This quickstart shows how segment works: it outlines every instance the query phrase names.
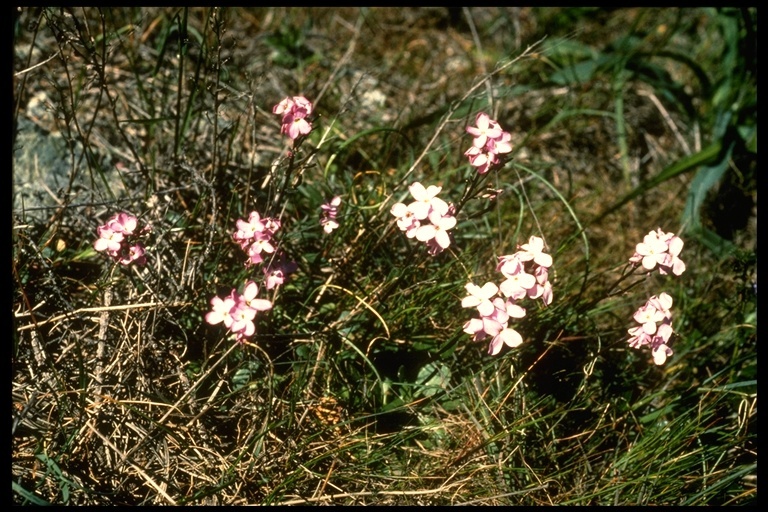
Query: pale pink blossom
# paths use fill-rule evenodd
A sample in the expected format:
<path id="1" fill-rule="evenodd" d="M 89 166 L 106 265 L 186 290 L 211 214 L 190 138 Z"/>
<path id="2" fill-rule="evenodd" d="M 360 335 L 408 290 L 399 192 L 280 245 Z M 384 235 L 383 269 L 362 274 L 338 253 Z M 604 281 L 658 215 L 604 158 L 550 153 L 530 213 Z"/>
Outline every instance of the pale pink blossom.
<path id="1" fill-rule="evenodd" d="M 111 254 L 117 254 L 120 250 L 125 237 L 122 231 L 116 229 L 108 224 L 107 225 L 99 226 L 97 230 L 99 237 L 94 243 L 95 250 L 101 252 L 105 251 Z"/>
<path id="2" fill-rule="evenodd" d="M 146 263 L 145 250 L 143 244 L 138 241 L 140 237 L 150 230 L 148 225 L 139 230 L 138 218 L 125 212 L 120 212 L 112 217 L 104 224 L 97 227 L 98 238 L 94 242 L 93 246 L 96 251 L 105 253 L 123 266 L 135 263 L 142 266 Z"/>
<path id="3" fill-rule="evenodd" d="M 312 128 L 312 123 L 306 118 L 313 112 L 313 104 L 303 96 L 296 96 L 292 97 L 286 97 L 273 107 L 273 114 L 283 115 L 281 123 L 281 132 L 294 140 L 300 136 L 308 134 Z"/>
<path id="4" fill-rule="evenodd" d="M 498 122 L 490 118 L 486 113 L 481 112 L 477 114 L 475 122 L 476 126 L 470 126 L 465 130 L 474 137 L 472 146 L 464 153 L 468 158 L 471 165 L 476 168 L 478 173 L 483 174 L 494 168 L 498 167 L 501 161 L 498 155 L 512 152 L 511 139 L 511 134 L 503 130 Z"/>
<path id="5" fill-rule="evenodd" d="M 634 264 L 640 263 L 646 270 L 652 270 L 658 266 L 660 274 L 665 275 L 669 273 L 679 276 L 685 271 L 686 267 L 685 263 L 679 257 L 684 245 L 684 241 L 672 233 L 666 233 L 659 228 L 650 232 L 643 238 L 643 242 L 636 244 L 635 254 L 628 260 Z"/>
<path id="6" fill-rule="evenodd" d="M 463 298 L 461 303 L 462 307 L 467 308 L 475 307 L 482 316 L 490 316 L 494 311 L 494 306 L 491 300 L 498 292 L 498 288 L 494 283 L 490 282 L 485 283 L 482 288 L 470 282 L 464 285 L 469 295 Z"/>
<path id="7" fill-rule="evenodd" d="M 140 243 L 137 243 L 127 248 L 124 247 L 120 252 L 119 261 L 122 265 L 128 265 L 134 262 L 142 267 L 146 263 L 146 259 L 144 246 Z"/>
<path id="8" fill-rule="evenodd" d="M 666 345 L 662 343 L 651 350 L 654 362 L 657 365 L 663 365 L 669 356 L 673 355 L 673 351 Z"/>
<path id="9" fill-rule="evenodd" d="M 504 296 L 515 300 L 523 298 L 527 295 L 528 290 L 532 288 L 537 284 L 535 276 L 524 271 L 510 276 L 498 286 Z"/>
<path id="10" fill-rule="evenodd" d="M 306 135 L 311 131 L 312 125 L 306 119 L 304 115 L 297 114 L 288 114 L 284 117 L 281 132 L 287 135 L 292 139 L 296 139 L 301 135 Z"/>
<path id="11" fill-rule="evenodd" d="M 490 344 L 488 353 L 491 355 L 497 355 L 500 351 L 503 345 L 506 345 L 512 348 L 517 347 L 523 343 L 523 338 L 517 331 L 509 327 L 505 327 L 497 334 L 493 338 Z"/>
<path id="12" fill-rule="evenodd" d="M 531 236 L 528 243 L 520 246 L 520 251 L 518 252 L 519 258 L 523 262 L 532 260 L 541 267 L 546 268 L 550 267 L 553 262 L 551 255 L 543 252 L 544 248 L 544 242 L 542 238 L 534 236 Z"/>
<path id="13" fill-rule="evenodd" d="M 467 132 L 474 136 L 473 145 L 478 148 L 483 148 L 489 140 L 500 138 L 503 132 L 497 122 L 493 120 L 486 114 L 481 112 L 476 115 L 476 127 L 470 126 L 466 128 Z"/>
<path id="14" fill-rule="evenodd" d="M 341 203 L 341 197 L 335 196 L 327 203 L 321 205 L 322 214 L 321 216 L 320 223 L 325 233 L 329 234 L 334 230 L 338 228 L 339 224 L 336 219 L 338 214 L 338 209 Z"/>
<path id="15" fill-rule="evenodd" d="M 447 248 L 450 244 L 449 230 L 456 226 L 456 218 L 452 216 L 443 216 L 436 212 L 432 212 L 429 216 L 430 224 L 424 224 L 419 227 L 416 232 L 416 239 L 426 242 L 434 239 L 436 244 L 443 249 Z"/>
<path id="16" fill-rule="evenodd" d="M 639 348 L 646 345 L 650 347 L 652 356 L 655 364 L 662 365 L 673 352 L 668 346 L 673 334 L 671 323 L 672 316 L 670 310 L 672 303 L 672 298 L 667 294 L 663 292 L 656 296 L 652 296 L 634 313 L 633 318 L 639 325 L 628 329 L 629 338 L 628 343 L 631 348 Z"/>
<path id="17" fill-rule="evenodd" d="M 420 182 L 414 182 L 408 187 L 414 201 L 408 204 L 402 203 L 396 203 L 391 207 L 390 212 L 395 217 L 399 229 L 405 232 L 408 238 L 414 238 L 426 244 L 430 255 L 436 255 L 449 247 L 451 240 L 449 231 L 455 227 L 457 220 L 454 215 L 455 207 L 447 203 L 436 195 L 441 191 L 441 187 L 432 185 L 425 187 Z"/>
<path id="18" fill-rule="evenodd" d="M 255 326 L 254 319 L 256 315 L 256 310 L 250 307 L 243 302 L 239 302 L 230 313 L 233 320 L 230 326 L 230 330 L 237 335 L 237 338 L 248 337 L 254 334 L 255 330 Z"/>
<path id="19" fill-rule="evenodd" d="M 258 286 L 254 281 L 250 280 L 246 283 L 241 299 L 242 303 L 256 311 L 265 311 L 272 308 L 272 304 L 269 300 L 257 298 L 258 290 Z"/>
<path id="20" fill-rule="evenodd" d="M 415 182 L 409 186 L 409 190 L 415 201 L 408 206 L 409 209 L 413 214 L 416 219 L 421 220 L 425 219 L 429 216 L 430 212 L 434 210 L 443 215 L 447 213 L 448 207 L 447 203 L 436 196 L 440 192 L 442 188 L 438 186 L 431 185 L 426 188 L 419 182 Z"/>
<path id="21" fill-rule="evenodd" d="M 233 321 L 231 313 L 235 306 L 236 302 L 232 294 L 223 299 L 215 295 L 210 301 L 212 308 L 210 312 L 206 313 L 205 318 L 206 322 L 212 325 L 223 323 L 228 328 L 230 327 Z"/>
<path id="22" fill-rule="evenodd" d="M 245 338 L 252 336 L 256 331 L 255 319 L 258 313 L 272 308 L 272 303 L 265 299 L 257 298 L 258 286 L 254 281 L 250 280 L 245 283 L 242 295 L 233 289 L 231 293 L 223 299 L 217 296 L 213 297 L 210 301 L 212 308 L 205 316 L 206 322 L 212 325 L 222 323 L 234 335 L 236 340 L 241 341 Z"/>
<path id="23" fill-rule="evenodd" d="M 405 232 L 407 237 L 411 238 L 415 237 L 416 231 L 420 224 L 419 220 L 415 216 L 413 212 L 403 203 L 395 203 L 391 209 L 391 214 L 397 218 L 397 222 L 398 228 Z"/>
<path id="24" fill-rule="evenodd" d="M 283 284 L 288 276 L 289 275 L 298 269 L 298 263 L 287 260 L 285 254 L 281 252 L 278 260 L 274 261 L 268 266 L 263 269 L 265 276 L 265 282 L 267 290 L 271 290 Z"/>

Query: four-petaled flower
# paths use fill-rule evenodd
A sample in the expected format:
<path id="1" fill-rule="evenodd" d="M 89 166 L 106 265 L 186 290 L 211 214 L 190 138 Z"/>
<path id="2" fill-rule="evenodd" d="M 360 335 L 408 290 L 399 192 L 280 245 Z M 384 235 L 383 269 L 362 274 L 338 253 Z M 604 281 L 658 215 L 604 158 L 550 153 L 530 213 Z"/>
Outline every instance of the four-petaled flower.
<path id="1" fill-rule="evenodd" d="M 246 266 L 260 264 L 264 259 L 262 253 L 273 253 L 276 249 L 272 242 L 277 230 L 280 228 L 280 220 L 268 217 L 261 217 L 257 211 L 251 211 L 248 217 L 248 221 L 239 218 L 236 222 L 236 229 L 232 236 L 236 243 L 244 250 L 248 257 L 246 261 Z"/>
<path id="2" fill-rule="evenodd" d="M 639 263 L 647 270 L 652 270 L 658 266 L 659 272 L 663 275 L 670 273 L 678 276 L 682 274 L 686 268 L 685 264 L 679 257 L 685 243 L 672 232 L 666 233 L 659 228 L 657 230 L 649 232 L 636 247 L 635 252 L 629 261 L 636 265 Z"/>
<path id="3" fill-rule="evenodd" d="M 212 325 L 223 323 L 228 330 L 235 335 L 236 340 L 241 341 L 245 338 L 252 336 L 256 330 L 255 320 L 257 313 L 271 309 L 273 305 L 269 300 L 257 298 L 258 286 L 255 282 L 248 280 L 241 295 L 234 288 L 229 295 L 223 298 L 215 296 L 210 300 L 212 309 L 205 316 L 206 322 Z"/>
<path id="4" fill-rule="evenodd" d="M 481 317 L 472 319 L 464 324 L 464 332 L 471 335 L 474 341 L 481 341 L 487 337 L 492 337 L 487 352 L 491 355 L 497 355 L 504 345 L 514 348 L 522 344 L 523 336 L 509 325 L 510 319 L 518 319 L 526 316 L 526 310 L 516 301 L 526 298 L 541 298 L 546 306 L 552 303 L 552 286 L 548 279 L 548 269 L 553 263 L 551 256 L 545 253 L 543 239 L 533 236 L 527 244 L 523 244 L 516 253 L 499 257 L 497 269 L 505 278 L 498 287 L 494 282 L 488 282 L 481 287 L 470 282 L 465 285 L 468 295 L 462 299 L 461 306 L 467 308 L 476 308 Z"/>
<path id="5" fill-rule="evenodd" d="M 143 266 L 146 262 L 145 250 L 143 244 L 137 239 L 151 229 L 147 226 L 138 231 L 138 219 L 134 216 L 124 212 L 120 212 L 112 217 L 104 224 L 97 227 L 98 238 L 93 245 L 94 249 L 99 252 L 104 252 L 122 265 L 126 266 L 133 263 Z"/>
<path id="6" fill-rule="evenodd" d="M 281 123 L 281 132 L 293 140 L 297 139 L 300 135 L 306 135 L 312 130 L 312 125 L 308 118 L 313 110 L 313 104 L 303 96 L 295 96 L 293 97 L 286 97 L 273 107 L 273 114 L 283 115 Z"/>
<path id="7" fill-rule="evenodd" d="M 285 254 L 281 252 L 278 261 L 274 261 L 263 269 L 265 276 L 265 282 L 267 290 L 270 290 L 283 284 L 288 275 L 296 271 L 299 265 L 295 262 L 290 262 L 286 260 Z"/>
<path id="8" fill-rule="evenodd" d="M 646 345 L 650 346 L 655 365 L 662 365 L 673 352 L 668 345 L 673 333 L 671 322 L 672 316 L 670 310 L 673 300 L 667 293 L 663 292 L 657 296 L 650 297 L 632 316 L 639 325 L 627 330 L 630 336 L 628 343 L 631 348 L 638 348 Z"/>
<path id="9" fill-rule="evenodd" d="M 476 126 L 467 126 L 466 131 L 474 137 L 472 146 L 464 152 L 472 166 L 477 168 L 477 173 L 484 174 L 494 168 L 499 166 L 502 162 L 499 155 L 508 153 L 512 151 L 511 134 L 503 130 L 497 121 L 493 120 L 484 111 L 477 114 L 475 122 Z"/>
<path id="10" fill-rule="evenodd" d="M 391 207 L 390 212 L 395 217 L 398 228 L 405 233 L 408 238 L 414 238 L 427 244 L 429 254 L 434 255 L 438 254 L 450 246 L 451 240 L 449 231 L 455 227 L 457 221 L 454 215 L 454 208 L 436 195 L 441 191 L 441 187 L 432 185 L 425 187 L 419 182 L 414 182 L 409 187 L 409 191 L 414 200 L 410 204 L 396 203 Z"/>

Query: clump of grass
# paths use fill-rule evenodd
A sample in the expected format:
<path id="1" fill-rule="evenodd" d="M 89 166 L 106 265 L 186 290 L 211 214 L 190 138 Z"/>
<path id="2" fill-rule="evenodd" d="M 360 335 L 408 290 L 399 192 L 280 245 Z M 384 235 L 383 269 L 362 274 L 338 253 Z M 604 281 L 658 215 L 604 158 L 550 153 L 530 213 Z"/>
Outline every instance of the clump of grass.
<path id="1" fill-rule="evenodd" d="M 14 21 L 15 81 L 15 177 L 38 176 L 15 182 L 13 241 L 13 493 L 19 504 L 504 504 L 753 504 L 756 499 L 756 148 L 755 11 L 727 9 L 446 9 L 21 8 Z M 549 276 L 555 296 L 550 305 L 530 300 L 524 318 L 511 323 L 524 343 L 492 357 L 463 330 L 473 311 L 460 307 L 467 282 L 498 281 L 497 257 L 515 253 L 532 236 L 542 237 L 554 261 Z M 439 196 L 456 207 L 449 245 L 433 257 L 422 243 L 401 233 L 390 210 L 414 182 L 442 187 Z M 627 343 L 635 309 L 662 290 L 673 297 L 673 354 L 662 367 Z M 205 322 L 214 296 L 224 297 L 250 280 L 259 282 L 259 296 L 273 306 L 255 315 L 255 333 L 236 342 L 227 328 Z M 141 234 L 148 263 L 125 265 L 93 249 L 98 227 L 124 210 L 152 229 Z M 684 238 L 685 274 L 632 273 L 627 261 L 648 232 L 659 228 Z M 477 112 L 486 112 L 510 133 L 512 149 L 489 173 L 479 174 L 465 157 Z M 264 262 L 246 266 L 247 255 L 233 238 L 237 221 L 254 212 L 280 220 Z M 281 117 L 271 110 L 284 98 L 296 95 L 313 101 L 312 130 L 294 139 L 280 133 Z M 267 290 L 262 269 L 278 252 L 297 265 L 282 285 Z M 727 223 L 717 204 L 738 194 L 753 206 Z M 48 146 L 62 152 L 60 166 L 35 170 Z M 329 234 L 319 222 L 324 212 L 339 224 Z M 337 209 L 321 208 L 338 195 Z"/>

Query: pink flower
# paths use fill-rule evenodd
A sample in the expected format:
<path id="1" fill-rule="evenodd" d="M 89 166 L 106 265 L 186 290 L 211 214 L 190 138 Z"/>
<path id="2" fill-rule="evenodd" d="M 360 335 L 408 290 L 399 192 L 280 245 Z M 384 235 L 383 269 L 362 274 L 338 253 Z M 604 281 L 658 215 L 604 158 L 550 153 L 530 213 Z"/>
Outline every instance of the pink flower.
<path id="1" fill-rule="evenodd" d="M 273 107 L 273 114 L 283 115 L 281 123 L 281 133 L 288 135 L 288 137 L 294 140 L 300 136 L 308 134 L 311 131 L 312 125 L 306 118 L 313 112 L 313 104 L 303 96 L 295 96 L 291 98 L 286 97 Z"/>
<path id="2" fill-rule="evenodd" d="M 448 212 L 448 205 L 441 199 L 435 196 L 441 191 L 441 187 L 432 185 L 426 188 L 420 182 L 415 182 L 409 186 L 409 190 L 415 201 L 408 206 L 409 209 L 413 214 L 416 219 L 421 220 L 426 219 L 433 210 L 437 211 L 442 215 Z"/>
<path id="3" fill-rule="evenodd" d="M 263 262 L 263 257 L 262 253 L 271 253 L 276 250 L 272 242 L 274 235 L 281 225 L 279 219 L 268 217 L 261 217 L 258 212 L 253 211 L 249 214 L 248 221 L 239 218 L 236 222 L 237 230 L 232 234 L 233 238 L 247 254 L 248 258 L 246 265 L 255 265 Z"/>
<path id="4" fill-rule="evenodd" d="M 680 276 L 686 269 L 685 263 L 679 257 L 684 245 L 683 240 L 671 233 L 665 233 L 660 228 L 655 231 L 651 231 L 644 237 L 643 242 L 637 244 L 635 252 L 629 261 L 634 264 L 639 263 L 648 270 L 653 270 L 658 264 L 659 272 L 663 275 L 670 273 Z"/>
<path id="5" fill-rule="evenodd" d="M 652 335 L 656 333 L 656 324 L 664 319 L 664 314 L 649 304 L 647 304 L 637 310 L 633 318 L 642 325 L 643 331 L 647 334 Z"/>
<path id="6" fill-rule="evenodd" d="M 673 301 L 672 297 L 666 293 L 662 292 L 657 296 L 651 296 L 648 300 L 647 304 L 652 306 L 658 311 L 662 313 L 665 318 L 671 318 L 670 308 L 672 307 Z"/>
<path id="7" fill-rule="evenodd" d="M 650 346 L 654 363 L 658 365 L 664 364 L 668 356 L 674 354 L 668 345 L 673 333 L 670 309 L 672 305 L 672 298 L 667 294 L 663 292 L 657 296 L 650 297 L 646 303 L 637 310 L 633 316 L 635 321 L 641 324 L 627 330 L 630 336 L 628 343 L 631 348 L 638 348 L 644 346 Z"/>
<path id="8" fill-rule="evenodd" d="M 138 231 L 138 219 L 134 216 L 124 212 L 120 212 L 112 217 L 104 224 L 97 227 L 98 238 L 93 244 L 95 251 L 104 252 L 120 264 L 127 265 L 134 263 L 141 265 L 146 264 L 145 250 L 143 245 L 137 241 L 140 236 L 149 231 L 148 225 Z"/>
<path id="9" fill-rule="evenodd" d="M 528 243 L 520 246 L 521 251 L 518 251 L 519 259 L 524 262 L 533 260 L 539 267 L 547 268 L 551 266 L 553 262 L 552 258 L 550 255 L 543 252 L 544 246 L 544 242 L 542 238 L 534 236 L 531 236 Z"/>
<path id="10" fill-rule="evenodd" d="M 118 227 L 108 223 L 97 228 L 97 232 L 99 237 L 94 243 L 95 250 L 100 252 L 105 251 L 111 254 L 116 254 L 120 251 L 124 237 L 123 231 L 115 229 Z"/>
<path id="11" fill-rule="evenodd" d="M 441 216 L 438 212 L 434 211 L 429 216 L 430 224 L 421 225 L 416 232 L 416 238 L 421 241 L 427 242 L 434 239 L 436 244 L 442 249 L 447 248 L 450 244 L 450 239 L 448 231 L 456 226 L 456 218 L 452 216 Z"/>
<path id="12" fill-rule="evenodd" d="M 628 341 L 630 347 L 637 348 L 641 346 L 650 344 L 652 337 L 644 331 L 643 326 L 638 326 L 628 330 L 630 337 Z"/>
<path id="13" fill-rule="evenodd" d="M 272 253 L 276 250 L 266 235 L 258 235 L 248 247 L 246 252 L 249 258 L 249 260 L 245 263 L 256 264 L 263 262 L 262 252 L 268 253 Z"/>
<path id="14" fill-rule="evenodd" d="M 269 300 L 263 299 L 259 299 L 256 297 L 258 293 L 258 285 L 250 279 L 246 284 L 244 291 L 241 297 L 241 302 L 256 311 L 265 311 L 272 308 L 272 304 Z"/>
<path id="15" fill-rule="evenodd" d="M 477 173 L 484 174 L 496 167 L 498 167 L 501 161 L 498 155 L 508 153 L 512 151 L 511 139 L 511 134 L 502 130 L 498 122 L 492 119 L 486 114 L 481 112 L 476 115 L 476 126 L 467 127 L 467 132 L 474 136 L 473 145 L 464 153 L 468 158 L 471 165 L 477 168 Z"/>
<path id="16" fill-rule="evenodd" d="M 465 323 L 463 329 L 465 333 L 473 335 L 473 341 L 481 341 L 489 335 L 494 336 L 504 328 L 499 322 L 489 317 L 482 317 L 480 318 L 474 318 Z"/>
<path id="17" fill-rule="evenodd" d="M 500 351 L 503 345 L 506 345 L 512 348 L 514 348 L 522 344 L 523 340 L 522 336 L 515 330 L 506 326 L 497 334 L 493 338 L 490 344 L 488 353 L 491 355 L 497 355 Z"/>
<path id="18" fill-rule="evenodd" d="M 502 273 L 507 278 L 522 272 L 524 272 L 524 265 L 517 252 L 516 254 L 501 256 L 499 259 L 496 270 Z"/>
<path id="19" fill-rule="evenodd" d="M 145 250 L 141 243 L 137 243 L 126 249 L 124 247 L 121 252 L 119 262 L 124 265 L 127 265 L 133 262 L 141 266 L 142 266 L 146 263 Z"/>
<path id="20" fill-rule="evenodd" d="M 543 291 L 542 289 L 541 297 L 545 305 L 550 305 L 553 300 L 553 289 L 551 283 L 548 281 L 542 285 Z"/>
<path id="21" fill-rule="evenodd" d="M 662 343 L 652 349 L 652 354 L 654 361 L 655 365 L 663 365 L 669 356 L 673 355 L 673 351 L 666 345 Z"/>
<path id="22" fill-rule="evenodd" d="M 526 310 L 522 307 L 516 304 L 513 300 L 507 299 L 505 300 L 500 297 L 496 297 L 493 302 L 497 315 L 500 312 L 508 318 L 517 318 L 515 319 L 523 318 L 526 314 Z"/>
<path id="23" fill-rule="evenodd" d="M 278 262 L 274 262 L 269 266 L 264 268 L 266 287 L 269 290 L 283 284 L 288 275 L 296 271 L 298 267 L 297 263 L 293 262 L 288 262 L 285 257 L 285 254 L 281 253 L 280 258 Z"/>
<path id="24" fill-rule="evenodd" d="M 247 221 L 239 219 L 236 222 L 237 231 L 233 234 L 233 238 L 245 249 L 252 241 L 256 235 L 256 233 L 263 233 L 267 230 L 257 211 L 251 212 Z"/>
<path id="25" fill-rule="evenodd" d="M 503 132 L 497 122 L 493 120 L 486 114 L 481 112 L 476 115 L 476 127 L 469 126 L 466 130 L 475 137 L 473 141 L 473 146 L 481 149 L 486 146 L 487 141 L 500 138 Z"/>
<path id="26" fill-rule="evenodd" d="M 254 334 L 255 330 L 255 326 L 254 319 L 256 315 L 256 310 L 248 306 L 245 303 L 241 302 L 235 306 L 231 312 L 232 323 L 229 327 L 232 332 L 236 334 L 238 339 L 244 337 L 248 337 Z"/>
<path id="27" fill-rule="evenodd" d="M 486 174 L 492 167 L 500 162 L 495 152 L 482 149 L 472 145 L 464 154 L 468 156 L 470 164 L 475 167 L 476 167 L 479 174 Z"/>
<path id="28" fill-rule="evenodd" d="M 235 306 L 235 300 L 233 296 L 235 289 L 230 296 L 223 299 L 215 295 L 210 301 L 213 309 L 205 315 L 206 322 L 212 325 L 215 325 L 223 322 L 226 327 L 229 328 L 234 320 L 233 319 L 231 313 Z"/>
<path id="29" fill-rule="evenodd" d="M 509 325 L 511 319 L 519 319 L 526 316 L 526 309 L 515 301 L 527 298 L 536 299 L 541 298 L 545 305 L 551 305 L 553 298 L 552 285 L 548 279 L 549 268 L 553 263 L 551 256 L 543 252 L 544 246 L 543 239 L 532 236 L 527 244 L 523 244 L 516 253 L 499 257 L 496 268 L 505 278 L 498 287 L 494 282 L 488 282 L 481 288 L 469 282 L 465 287 L 469 294 L 462 299 L 462 307 L 476 307 L 481 318 L 472 319 L 464 324 L 464 332 L 472 335 L 475 342 L 492 336 L 488 351 L 490 355 L 497 355 L 503 346 L 516 347 L 523 343 L 523 336 Z"/>
<path id="30" fill-rule="evenodd" d="M 281 129 L 281 133 L 288 135 L 291 139 L 295 139 L 302 135 L 308 134 L 311 130 L 312 126 L 303 115 L 295 114 L 287 114 L 283 119 L 283 123 Z"/>
<path id="31" fill-rule="evenodd" d="M 528 290 L 532 288 L 537 284 L 535 276 L 524 271 L 521 271 L 516 274 L 510 276 L 500 284 L 499 288 L 504 296 L 515 300 L 524 298 L 528 294 Z"/>
<path id="32" fill-rule="evenodd" d="M 489 316 L 494 313 L 495 308 L 490 299 L 498 293 L 498 288 L 493 282 L 487 282 L 482 288 L 470 282 L 464 285 L 469 295 L 464 298 L 461 303 L 462 307 L 467 308 L 475 307 L 482 316 Z"/>
<path id="33" fill-rule="evenodd" d="M 138 221 L 136 217 L 127 213 L 121 212 L 116 215 L 114 219 L 115 223 L 120 226 L 120 230 L 126 235 L 129 236 L 133 234 L 137 227 Z"/>
<path id="34" fill-rule="evenodd" d="M 290 97 L 286 97 L 273 107 L 273 114 L 282 114 L 288 112 L 292 110 L 294 106 L 294 102 Z"/>
<path id="35" fill-rule="evenodd" d="M 448 247 L 451 242 L 449 230 L 454 228 L 457 221 L 454 216 L 455 208 L 436 196 L 442 189 L 438 186 L 432 186 L 424 187 L 420 182 L 414 182 L 408 187 L 414 201 L 409 204 L 397 203 L 392 206 L 390 213 L 397 218 L 397 224 L 400 230 L 405 232 L 408 238 L 415 238 L 426 243 L 430 255 L 438 254 Z"/>
<path id="36" fill-rule="evenodd" d="M 645 236 L 643 242 L 637 244 L 636 251 L 642 258 L 641 262 L 643 267 L 650 270 L 654 268 L 658 263 L 662 263 L 665 259 L 665 254 L 668 250 L 668 246 L 664 241 L 660 240 L 655 232 L 651 232 Z"/>
<path id="37" fill-rule="evenodd" d="M 412 238 L 415 236 L 416 230 L 420 225 L 419 221 L 411 210 L 403 203 L 397 203 L 392 206 L 390 213 L 396 217 L 398 228 L 405 232 L 408 238 Z"/>
<path id="38" fill-rule="evenodd" d="M 253 335 L 256 329 L 255 319 L 258 312 L 272 309 L 272 303 L 265 299 L 257 298 L 258 286 L 255 282 L 248 280 L 241 296 L 234 288 L 231 293 L 223 299 L 217 296 L 213 297 L 210 302 L 213 309 L 204 315 L 206 322 L 212 325 L 223 323 L 238 341 Z"/>
<path id="39" fill-rule="evenodd" d="M 502 132 L 501 137 L 497 139 L 493 139 L 489 140 L 486 146 L 490 152 L 496 155 L 508 153 L 512 151 L 511 138 L 511 134 L 507 132 Z"/>
<path id="40" fill-rule="evenodd" d="M 329 234 L 334 230 L 339 227 L 339 223 L 335 220 L 338 214 L 338 208 L 341 202 L 341 198 L 339 196 L 335 196 L 327 203 L 321 205 L 322 213 L 320 224 L 323 226 L 324 232 Z"/>

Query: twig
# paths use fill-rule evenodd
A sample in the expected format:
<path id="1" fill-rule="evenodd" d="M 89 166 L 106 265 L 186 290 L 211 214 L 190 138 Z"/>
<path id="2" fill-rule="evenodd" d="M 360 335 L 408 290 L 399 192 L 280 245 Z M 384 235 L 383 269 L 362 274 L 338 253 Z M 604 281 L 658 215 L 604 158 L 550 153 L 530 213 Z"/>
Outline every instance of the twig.
<path id="1" fill-rule="evenodd" d="M 18 77 L 23 75 L 39 67 L 44 65 L 57 57 L 61 50 L 57 50 L 52 56 L 45 60 L 39 63 L 20 71 L 16 72 L 13 77 Z"/>
<path id="2" fill-rule="evenodd" d="M 50 323 L 54 322 L 77 315 L 81 313 L 137 309 L 148 307 L 174 307 L 190 305 L 192 302 L 175 302 L 168 304 L 164 304 L 160 302 L 146 302 L 148 303 L 133 304 L 114 306 L 102 307 L 93 307 L 81 308 L 74 311 L 58 315 L 54 317 L 38 322 L 19 327 L 17 331 L 29 330 Z M 23 316 L 27 313 L 13 313 L 17 317 Z"/>

